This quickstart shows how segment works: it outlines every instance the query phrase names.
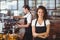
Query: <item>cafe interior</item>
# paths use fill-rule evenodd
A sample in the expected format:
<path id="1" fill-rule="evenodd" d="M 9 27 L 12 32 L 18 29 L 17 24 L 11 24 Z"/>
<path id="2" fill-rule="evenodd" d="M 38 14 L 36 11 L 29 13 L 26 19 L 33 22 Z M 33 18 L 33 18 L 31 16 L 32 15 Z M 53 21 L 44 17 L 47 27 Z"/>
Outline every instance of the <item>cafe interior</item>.
<path id="1" fill-rule="evenodd" d="M 23 11 L 23 5 L 29 5 L 30 7 L 30 11 L 33 16 L 33 19 L 37 18 L 36 17 L 36 8 L 37 10 L 38 6 L 42 5 L 45 6 L 48 12 L 48 18 L 50 21 L 51 26 L 50 24 L 50 30 L 48 40 L 60 40 L 60 0 L 0 0 L 0 40 L 17 40 L 18 38 L 18 34 L 19 34 L 16 30 L 18 29 L 14 28 L 15 24 L 19 21 L 17 20 L 21 20 L 17 18 L 13 19 L 12 16 L 24 16 L 25 15 Z M 12 30 L 12 31 L 11 35 L 10 32 L 8 31 Z M 16 32 L 17 33 L 14 32 L 15 30 Z M 34 40 L 34 38 L 32 39 Z M 22 20 L 21 21 L 22 23 Z M 9 28 L 8 29 L 8 27 L 9 27 Z M 7 32 L 6 33 L 6 31 L 7 31 Z"/>

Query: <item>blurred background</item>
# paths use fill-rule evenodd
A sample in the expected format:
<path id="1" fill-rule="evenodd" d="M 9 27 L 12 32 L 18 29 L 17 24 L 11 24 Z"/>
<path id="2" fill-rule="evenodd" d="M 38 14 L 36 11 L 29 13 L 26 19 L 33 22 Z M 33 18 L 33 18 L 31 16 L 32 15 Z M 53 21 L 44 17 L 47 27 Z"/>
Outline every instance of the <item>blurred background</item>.
<path id="1" fill-rule="evenodd" d="M 5 24 L 4 19 L 7 15 L 7 13 L 11 16 L 20 16 L 18 15 L 23 16 L 24 15 L 23 11 L 23 7 L 22 9 L 23 5 L 27 5 L 25 4 L 29 5 L 31 10 L 30 10 L 33 16 L 34 19 L 35 17 L 36 12 L 35 12 L 37 7 L 40 5 L 42 5 L 46 7 L 48 12 L 48 18 L 51 22 L 50 33 L 49 40 L 60 40 L 60 0 L 0 0 L 0 26 L 1 24 L 0 29 L 1 31 L 0 32 L 1 34 L 3 29 L 1 29 L 5 27 L 4 22 Z"/>

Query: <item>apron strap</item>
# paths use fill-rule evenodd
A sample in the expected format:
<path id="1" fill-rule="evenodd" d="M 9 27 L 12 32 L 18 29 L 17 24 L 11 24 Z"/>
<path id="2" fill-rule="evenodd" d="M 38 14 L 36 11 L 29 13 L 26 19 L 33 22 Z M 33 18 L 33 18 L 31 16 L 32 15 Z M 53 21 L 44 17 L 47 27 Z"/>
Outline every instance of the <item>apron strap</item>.
<path id="1" fill-rule="evenodd" d="M 35 26 L 36 27 L 37 20 L 36 19 Z"/>
<path id="2" fill-rule="evenodd" d="M 44 20 L 44 25 L 46 28 L 46 20 Z"/>

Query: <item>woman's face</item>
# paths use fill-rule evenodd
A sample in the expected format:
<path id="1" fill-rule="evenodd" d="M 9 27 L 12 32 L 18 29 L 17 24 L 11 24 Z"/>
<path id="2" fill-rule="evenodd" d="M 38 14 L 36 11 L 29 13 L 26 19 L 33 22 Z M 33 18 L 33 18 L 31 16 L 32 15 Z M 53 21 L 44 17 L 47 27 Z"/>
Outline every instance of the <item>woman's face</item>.
<path id="1" fill-rule="evenodd" d="M 23 12 L 26 14 L 27 13 L 27 9 L 25 8 L 23 8 Z"/>
<path id="2" fill-rule="evenodd" d="M 44 15 L 44 11 L 42 9 L 38 9 L 38 17 L 42 18 Z"/>

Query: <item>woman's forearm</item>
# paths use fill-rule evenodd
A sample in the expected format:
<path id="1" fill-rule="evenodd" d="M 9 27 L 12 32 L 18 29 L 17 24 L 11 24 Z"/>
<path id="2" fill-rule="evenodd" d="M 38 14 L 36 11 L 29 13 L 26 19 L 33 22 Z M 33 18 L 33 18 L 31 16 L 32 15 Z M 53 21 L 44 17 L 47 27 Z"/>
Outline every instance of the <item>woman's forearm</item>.
<path id="1" fill-rule="evenodd" d="M 48 36 L 46 33 L 39 33 L 41 34 L 37 33 L 34 32 L 33 35 L 35 37 L 39 37 L 44 38 Z"/>
<path id="2" fill-rule="evenodd" d="M 33 37 L 37 37 L 38 35 L 38 33 L 33 32 Z"/>
<path id="3" fill-rule="evenodd" d="M 37 33 L 40 35 L 45 35 L 47 33 L 45 32 L 43 33 Z"/>

